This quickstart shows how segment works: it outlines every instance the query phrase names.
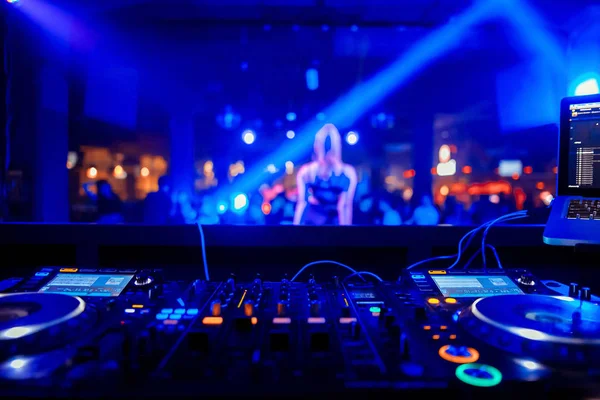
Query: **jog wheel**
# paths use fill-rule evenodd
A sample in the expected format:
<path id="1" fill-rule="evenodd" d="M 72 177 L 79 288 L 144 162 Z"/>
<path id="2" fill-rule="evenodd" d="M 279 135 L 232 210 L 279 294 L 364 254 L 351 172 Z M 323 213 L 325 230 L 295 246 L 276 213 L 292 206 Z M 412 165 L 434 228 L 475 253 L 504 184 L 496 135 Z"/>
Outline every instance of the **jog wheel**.
<path id="1" fill-rule="evenodd" d="M 65 346 L 80 338 L 85 331 L 94 324 L 96 317 L 95 311 L 88 307 L 82 298 L 67 295 L 46 293 L 18 293 L 14 294 L 0 294 L 0 356 L 5 357 L 16 354 L 36 354 Z"/>
<path id="2" fill-rule="evenodd" d="M 468 308 L 460 313 L 459 322 L 465 331 L 488 344 L 513 353 L 530 357 L 546 363 L 575 366 L 583 366 L 600 365 L 600 306 L 589 302 L 561 296 L 527 295 L 504 295 L 478 299 Z"/>

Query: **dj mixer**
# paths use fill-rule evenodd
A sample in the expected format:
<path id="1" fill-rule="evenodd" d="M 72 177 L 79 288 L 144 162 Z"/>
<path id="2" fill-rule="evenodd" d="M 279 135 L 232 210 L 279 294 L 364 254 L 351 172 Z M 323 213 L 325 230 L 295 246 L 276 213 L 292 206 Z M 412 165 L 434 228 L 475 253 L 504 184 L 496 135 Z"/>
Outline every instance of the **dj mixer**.
<path id="1" fill-rule="evenodd" d="M 575 284 L 566 287 L 556 282 L 543 282 L 526 270 L 498 270 L 476 271 L 431 270 L 406 271 L 398 281 L 370 283 L 370 276 L 317 280 L 312 276 L 301 282 L 287 280 L 267 281 L 260 277 L 240 282 L 233 276 L 222 282 L 208 282 L 167 270 L 86 269 L 49 267 L 35 270 L 30 276 L 0 281 L 0 393 L 5 396 L 50 397 L 92 397 L 169 396 L 294 395 L 324 397 L 344 394 L 414 397 L 432 393 L 446 398 L 523 397 L 594 398 L 600 394 L 600 307 L 588 289 Z"/>

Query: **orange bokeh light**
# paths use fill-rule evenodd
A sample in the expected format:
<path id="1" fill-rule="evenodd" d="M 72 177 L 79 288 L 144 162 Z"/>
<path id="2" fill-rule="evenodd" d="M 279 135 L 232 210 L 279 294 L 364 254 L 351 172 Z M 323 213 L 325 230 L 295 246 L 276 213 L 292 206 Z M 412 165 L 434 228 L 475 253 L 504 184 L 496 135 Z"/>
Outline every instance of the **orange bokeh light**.
<path id="1" fill-rule="evenodd" d="M 268 215 L 269 215 L 272 209 L 271 205 L 268 203 L 263 203 L 261 207 L 263 214 Z"/>
<path id="2" fill-rule="evenodd" d="M 543 182 L 537 182 L 536 187 L 537 189 L 542 190 L 543 190 L 545 186 Z"/>
<path id="3" fill-rule="evenodd" d="M 462 168 L 462 172 L 465 174 L 471 174 L 472 172 L 472 167 L 467 165 Z"/>
<path id="4" fill-rule="evenodd" d="M 431 170 L 431 174 L 433 175 L 437 175 L 437 171 L 436 167 L 432 167 Z"/>
<path id="5" fill-rule="evenodd" d="M 409 169 L 411 170 L 404 171 L 403 176 L 404 178 L 408 179 L 412 178 L 416 175 L 416 171 L 413 169 Z"/>
<path id="6" fill-rule="evenodd" d="M 526 174 L 531 174 L 533 172 L 533 168 L 531 166 L 527 166 L 523 168 L 523 172 Z"/>
<path id="7" fill-rule="evenodd" d="M 518 173 L 514 173 L 512 176 L 513 181 L 514 180 L 518 180 L 520 176 Z"/>
<path id="8" fill-rule="evenodd" d="M 557 174 L 558 172 L 558 168 L 556 165 L 552 170 L 554 174 Z"/>

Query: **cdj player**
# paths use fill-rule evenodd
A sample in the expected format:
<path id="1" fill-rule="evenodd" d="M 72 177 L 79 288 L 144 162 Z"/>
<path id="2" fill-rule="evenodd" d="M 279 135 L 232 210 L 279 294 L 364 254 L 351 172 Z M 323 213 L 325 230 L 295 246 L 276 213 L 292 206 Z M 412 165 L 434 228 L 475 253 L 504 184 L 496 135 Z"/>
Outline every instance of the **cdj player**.
<path id="1" fill-rule="evenodd" d="M 260 276 L 250 281 L 238 281 L 233 275 L 225 282 L 206 282 L 171 270 L 105 270 L 49 267 L 37 270 L 29 276 L 0 282 L 0 393 L 6 396 L 117 397 L 144 396 L 296 395 L 325 397 L 344 395 L 411 397 L 431 393 L 445 398 L 522 397 L 592 398 L 600 396 L 600 306 L 587 288 L 572 284 L 564 293 L 560 284 L 545 284 L 526 270 L 455 271 L 451 270 L 406 271 L 399 281 L 370 283 L 356 279 L 316 281 L 312 276 L 306 281 L 263 281 Z"/>

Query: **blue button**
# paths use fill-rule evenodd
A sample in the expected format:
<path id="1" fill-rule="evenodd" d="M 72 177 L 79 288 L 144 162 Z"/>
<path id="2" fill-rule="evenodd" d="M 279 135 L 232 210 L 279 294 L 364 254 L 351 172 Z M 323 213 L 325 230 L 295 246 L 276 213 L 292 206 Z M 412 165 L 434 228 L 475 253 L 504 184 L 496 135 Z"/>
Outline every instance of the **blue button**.
<path id="1" fill-rule="evenodd" d="M 188 309 L 187 312 L 188 315 L 197 315 L 199 311 L 198 309 L 192 308 L 190 309 Z"/>
<path id="2" fill-rule="evenodd" d="M 159 313 L 161 314 L 157 314 L 156 317 L 157 320 L 164 320 L 168 318 L 168 315 L 167 314 Z"/>
<path id="3" fill-rule="evenodd" d="M 170 319 L 175 320 L 180 320 L 182 316 L 181 314 L 171 314 L 169 317 Z"/>
<path id="4" fill-rule="evenodd" d="M 150 310 L 146 309 L 142 309 L 140 312 L 142 313 L 140 314 L 148 314 Z"/>
<path id="5" fill-rule="evenodd" d="M 176 309 L 175 309 L 174 313 L 177 314 L 185 314 L 186 311 L 184 310 L 186 309 L 180 308 Z"/>
<path id="6" fill-rule="evenodd" d="M 412 279 L 415 280 L 424 280 L 426 279 L 425 275 L 411 275 Z"/>
<path id="7" fill-rule="evenodd" d="M 161 310 L 161 313 L 168 314 L 169 314 L 173 313 L 173 309 L 171 308 L 165 308 Z"/>
<path id="8" fill-rule="evenodd" d="M 188 320 L 195 318 L 194 317 L 194 316 L 189 315 L 185 315 L 184 314 L 183 319 Z"/>
<path id="9" fill-rule="evenodd" d="M 36 275 L 34 276 L 40 277 L 44 277 L 49 275 L 49 272 L 38 272 L 34 274 Z"/>
<path id="10" fill-rule="evenodd" d="M 125 309 L 125 313 L 129 313 L 130 314 L 135 313 L 135 309 Z"/>

